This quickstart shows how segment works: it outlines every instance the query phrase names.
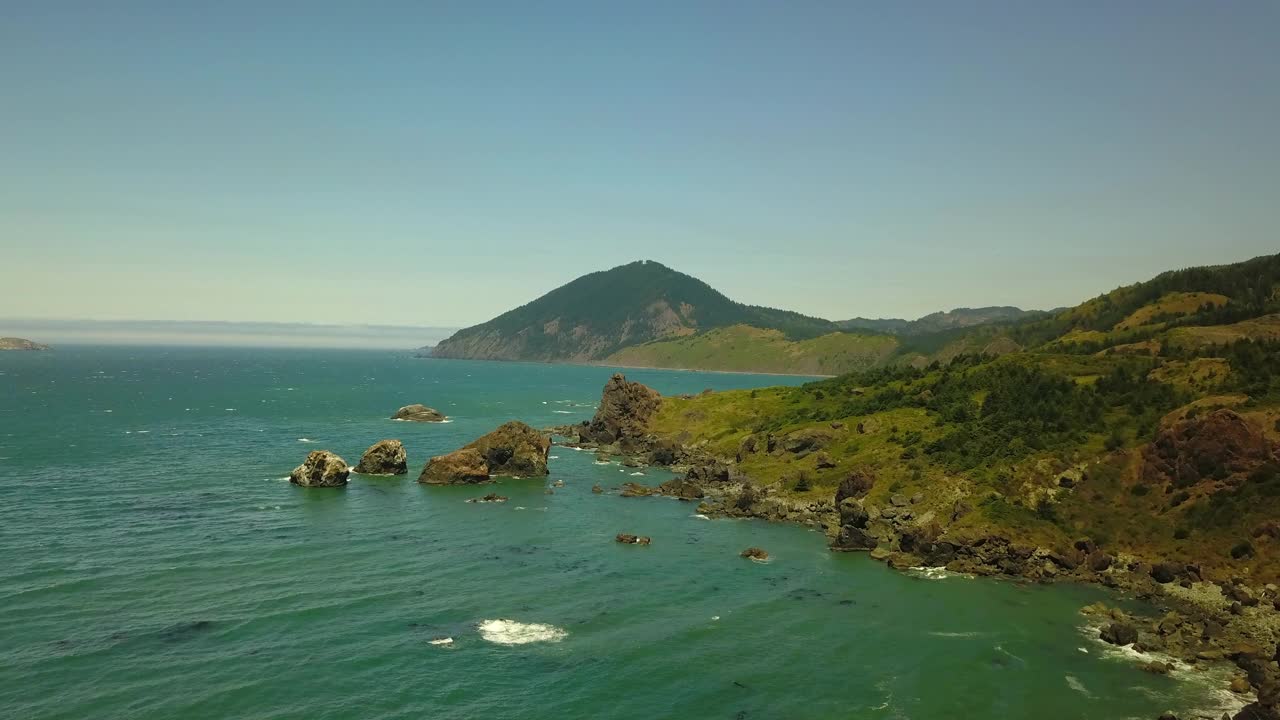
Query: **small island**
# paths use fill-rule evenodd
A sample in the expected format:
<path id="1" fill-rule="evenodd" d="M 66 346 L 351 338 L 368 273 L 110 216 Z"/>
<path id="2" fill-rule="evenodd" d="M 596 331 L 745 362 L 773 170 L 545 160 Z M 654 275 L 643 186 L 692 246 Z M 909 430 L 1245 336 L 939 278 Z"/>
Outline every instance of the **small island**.
<path id="1" fill-rule="evenodd" d="M 11 337 L 0 337 L 0 351 L 45 351 L 51 348 L 47 345 L 37 343 L 23 338 Z"/>

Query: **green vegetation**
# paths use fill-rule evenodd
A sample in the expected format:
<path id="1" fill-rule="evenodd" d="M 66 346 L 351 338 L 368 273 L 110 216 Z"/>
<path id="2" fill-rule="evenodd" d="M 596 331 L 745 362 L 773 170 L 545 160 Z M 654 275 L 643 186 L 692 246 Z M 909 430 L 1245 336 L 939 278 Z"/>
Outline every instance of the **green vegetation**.
<path id="1" fill-rule="evenodd" d="M 761 329 L 745 325 L 738 325 L 699 334 L 624 348 L 605 359 L 605 363 L 628 366 L 823 375 L 833 375 L 879 366 L 897 349 L 897 339 L 886 335 L 872 335 L 838 332 L 798 341 L 789 340 L 781 331 Z"/>

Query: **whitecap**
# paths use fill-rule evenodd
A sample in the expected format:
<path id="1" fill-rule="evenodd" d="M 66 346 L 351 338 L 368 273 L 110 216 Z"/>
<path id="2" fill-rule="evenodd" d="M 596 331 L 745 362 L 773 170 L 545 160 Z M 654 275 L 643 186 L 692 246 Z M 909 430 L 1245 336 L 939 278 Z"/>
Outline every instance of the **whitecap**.
<path id="1" fill-rule="evenodd" d="M 502 645 L 519 645 L 537 642 L 558 642 L 568 635 L 566 631 L 553 625 L 536 623 L 522 623 L 507 619 L 483 620 L 477 627 L 483 640 Z"/>
<path id="2" fill-rule="evenodd" d="M 297 442 L 304 443 L 313 443 L 318 441 L 309 438 L 303 437 L 297 439 Z"/>
<path id="3" fill-rule="evenodd" d="M 449 637 L 440 637 L 428 641 L 428 644 L 436 646 L 445 646 L 453 644 L 453 639 Z"/>
<path id="4" fill-rule="evenodd" d="M 712 616 L 711 619 L 713 621 L 718 621 L 720 618 L 720 616 L 716 615 L 718 616 Z"/>
<path id="5" fill-rule="evenodd" d="M 944 567 L 934 567 L 918 566 L 909 568 L 908 571 L 914 576 L 922 579 L 933 580 L 940 580 L 957 577 L 971 579 L 975 576 L 968 574 L 949 571 Z"/>
<path id="6" fill-rule="evenodd" d="M 555 455 L 549 455 L 548 458 L 549 460 L 554 459 L 559 459 L 559 456 Z"/>
<path id="7" fill-rule="evenodd" d="M 553 410 L 552 412 L 556 414 L 574 414 L 573 411 L 557 410 Z"/>
<path id="8" fill-rule="evenodd" d="M 593 464 L 600 465 L 607 465 L 611 464 L 610 461 L 604 461 L 598 460 L 593 462 Z"/>
<path id="9" fill-rule="evenodd" d="M 523 506 L 518 506 L 514 507 L 514 510 L 526 510 L 527 508 Z"/>
<path id="10" fill-rule="evenodd" d="M 236 411 L 236 409 L 234 408 L 224 408 L 225 411 L 232 412 Z"/>
<path id="11" fill-rule="evenodd" d="M 148 430 L 138 430 L 140 431 L 135 431 L 139 434 L 148 434 L 151 432 Z"/>
<path id="12" fill-rule="evenodd" d="M 643 476 L 646 474 L 645 473 L 637 471 L 630 474 L 630 476 Z"/>
<path id="13" fill-rule="evenodd" d="M 699 514 L 695 513 L 696 514 L 691 515 L 691 517 L 705 520 L 709 520 L 709 517 L 703 514 Z"/>
<path id="14" fill-rule="evenodd" d="M 976 631 L 957 632 L 949 631 L 936 631 L 927 633 L 930 635 L 939 637 L 960 638 L 975 637 L 984 634 Z"/>
<path id="15" fill-rule="evenodd" d="M 1082 694 L 1086 697 L 1092 698 L 1093 696 L 1076 677 L 1070 675 L 1066 675 L 1065 678 L 1067 684 L 1074 690 Z"/>

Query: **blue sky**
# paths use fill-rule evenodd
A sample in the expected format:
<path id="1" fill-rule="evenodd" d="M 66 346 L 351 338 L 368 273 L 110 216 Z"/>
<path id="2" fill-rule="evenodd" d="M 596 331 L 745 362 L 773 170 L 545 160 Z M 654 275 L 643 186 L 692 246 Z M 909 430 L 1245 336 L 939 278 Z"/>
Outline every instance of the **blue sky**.
<path id="1" fill-rule="evenodd" d="M 6 2 L 0 5 L 0 256 L 6 288 L 0 316 L 445 325 L 479 322 L 586 272 L 650 258 L 700 277 L 735 299 L 828 317 L 917 315 L 957 306 L 1008 304 L 1039 308 L 1065 305 L 1173 267 L 1235 261 L 1276 250 L 1280 204 L 1280 2 L 1169 2 L 281 3 Z"/>

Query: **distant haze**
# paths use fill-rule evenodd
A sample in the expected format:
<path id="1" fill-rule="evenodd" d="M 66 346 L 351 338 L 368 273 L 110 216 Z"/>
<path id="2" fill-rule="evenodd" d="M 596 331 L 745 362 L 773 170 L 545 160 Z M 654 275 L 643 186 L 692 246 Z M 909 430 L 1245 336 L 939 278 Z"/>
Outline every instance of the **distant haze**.
<path id="1" fill-rule="evenodd" d="M 356 348 L 371 349 L 412 349 L 436 343 L 454 332 L 455 328 L 367 325 L 333 325 L 294 323 L 60 320 L 37 319 L 0 319 L 0 336 L 17 336 L 56 346 L 60 344 L 111 344 L 270 347 Z"/>

